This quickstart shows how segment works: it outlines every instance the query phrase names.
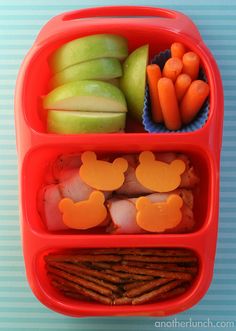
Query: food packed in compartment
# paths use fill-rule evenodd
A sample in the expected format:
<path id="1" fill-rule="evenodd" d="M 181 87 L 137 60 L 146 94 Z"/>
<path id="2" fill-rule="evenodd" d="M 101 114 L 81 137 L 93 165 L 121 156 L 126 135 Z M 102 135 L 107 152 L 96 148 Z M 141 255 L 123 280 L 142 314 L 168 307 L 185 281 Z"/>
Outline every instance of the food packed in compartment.
<path id="1" fill-rule="evenodd" d="M 47 184 L 40 189 L 38 195 L 38 208 L 40 215 L 49 231 L 72 230 L 85 232 L 92 231 L 116 234 L 183 233 L 194 231 L 195 223 L 193 208 L 194 204 L 194 192 L 200 181 L 195 168 L 186 154 L 171 152 L 157 152 L 145 151 L 138 154 L 115 155 L 111 154 L 98 155 L 90 150 L 81 154 L 75 154 L 61 155 L 49 165 L 46 178 Z"/>
<path id="2" fill-rule="evenodd" d="M 137 120 L 142 124 L 142 117 L 146 79 L 146 67 L 148 60 L 149 45 L 144 45 L 129 53 L 128 48 L 128 40 L 122 36 L 111 34 L 97 34 L 76 39 L 64 44 L 55 51 L 50 57 L 48 62 L 51 72 L 51 77 L 48 86 L 48 93 L 43 96 L 43 108 L 47 110 L 47 132 L 52 133 L 66 134 L 91 133 L 105 133 L 124 132 L 126 125 L 126 114 L 131 115 L 133 120 Z"/>
<path id="3" fill-rule="evenodd" d="M 78 300 L 85 300 L 94 301 L 108 305 L 138 305 L 147 303 L 158 302 L 174 298 L 186 292 L 193 282 L 198 272 L 198 260 L 195 254 L 190 250 L 179 248 L 112 248 L 108 249 L 88 249 L 73 251 L 51 253 L 45 256 L 46 270 L 52 286 L 57 289 L 66 296 Z"/>
<path id="4" fill-rule="evenodd" d="M 196 53 L 186 48 L 182 43 L 175 42 L 171 44 L 170 50 L 164 50 L 157 55 L 152 59 L 152 63 L 147 66 L 147 80 L 148 84 L 145 96 L 143 116 L 143 121 L 145 128 L 148 132 L 160 132 L 181 131 L 183 132 L 196 130 L 203 126 L 208 116 L 208 108 L 207 99 L 210 91 L 203 68 L 202 69 L 200 58 Z"/>
<path id="5" fill-rule="evenodd" d="M 71 134 L 82 133 L 104 133 L 123 132 L 125 128 L 127 108 L 127 103 L 124 95 L 119 86 L 119 78 L 123 75 L 122 62 L 128 55 L 128 42 L 124 37 L 112 34 L 98 34 L 75 39 L 63 45 L 53 53 L 49 59 L 49 66 L 51 70 L 52 76 L 49 82 L 48 94 L 43 97 L 43 108 L 48 110 L 47 119 L 47 131 L 51 133 Z"/>
<path id="6" fill-rule="evenodd" d="M 165 128 L 171 131 L 181 129 L 193 121 L 203 105 L 209 94 L 209 84 L 199 77 L 200 61 L 198 54 L 186 48 L 182 43 L 175 42 L 170 45 L 170 58 L 166 58 L 162 66 L 158 64 L 148 64 L 149 52 L 149 45 L 145 44 L 129 53 L 128 46 L 128 40 L 122 36 L 111 34 L 97 34 L 78 38 L 64 44 L 53 52 L 48 60 L 51 73 L 51 77 L 48 84 L 48 93 L 43 96 L 43 108 L 47 110 L 47 132 L 52 133 L 70 134 L 85 133 L 105 133 L 124 132 L 126 128 L 126 116 L 130 116 L 131 121 L 144 125 L 145 130 L 152 132 L 151 126 L 155 123 L 161 124 Z M 145 99 L 146 73 L 150 99 L 150 103 Z M 151 113 L 152 122 L 148 125 L 145 118 L 149 115 L 145 112 Z"/>

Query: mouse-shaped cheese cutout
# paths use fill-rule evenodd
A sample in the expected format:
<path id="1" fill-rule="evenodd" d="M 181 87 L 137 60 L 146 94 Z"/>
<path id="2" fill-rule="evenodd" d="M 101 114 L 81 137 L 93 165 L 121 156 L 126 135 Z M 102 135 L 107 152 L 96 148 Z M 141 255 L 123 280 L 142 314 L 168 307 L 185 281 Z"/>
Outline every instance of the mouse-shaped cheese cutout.
<path id="1" fill-rule="evenodd" d="M 123 185 L 125 179 L 124 174 L 128 167 L 128 162 L 123 158 L 118 158 L 111 162 L 113 163 L 101 160 L 97 160 L 97 155 L 93 152 L 87 151 L 82 154 L 81 158 L 83 163 L 80 169 L 79 173 L 82 180 L 88 185 L 97 190 L 110 191 L 115 190 L 119 188 Z"/>
<path id="2" fill-rule="evenodd" d="M 174 228 L 181 222 L 182 216 L 181 208 L 183 204 L 183 201 L 181 197 L 175 194 L 171 194 L 166 201 L 153 203 L 146 197 L 141 197 L 137 199 L 136 203 L 136 207 L 138 211 L 136 217 L 136 221 L 139 227 L 147 231 L 152 232 L 163 232 L 168 229 Z"/>
<path id="3" fill-rule="evenodd" d="M 155 155 L 150 151 L 145 151 L 140 154 L 139 159 L 140 163 L 136 169 L 136 177 L 139 182 L 145 187 L 153 191 L 158 192 L 169 192 L 176 189 L 180 185 L 181 179 L 181 175 L 185 170 L 185 165 L 184 161 L 178 159 L 173 161 L 169 164 L 161 161 L 155 160 Z"/>
<path id="4" fill-rule="evenodd" d="M 90 195 L 88 200 L 84 200 L 79 202 L 75 202 L 68 198 L 63 198 L 59 203 L 59 209 L 63 215 L 62 217 L 64 224 L 70 228 L 84 230 L 89 229 L 95 227 L 103 222 L 106 218 L 107 214 L 107 210 L 105 206 L 104 207 L 105 198 L 103 193 L 98 191 L 93 191 Z"/>

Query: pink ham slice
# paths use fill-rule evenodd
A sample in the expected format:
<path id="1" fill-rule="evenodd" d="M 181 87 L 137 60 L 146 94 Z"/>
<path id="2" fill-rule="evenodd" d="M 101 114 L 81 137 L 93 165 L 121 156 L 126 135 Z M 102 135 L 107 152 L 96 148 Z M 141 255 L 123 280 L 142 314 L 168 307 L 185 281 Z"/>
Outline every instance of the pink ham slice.
<path id="1" fill-rule="evenodd" d="M 76 169 L 78 170 L 82 164 L 81 158 L 81 154 L 77 154 L 73 154 L 61 155 L 53 162 L 52 167 L 52 173 L 55 179 L 59 182 L 66 180 L 71 177 Z"/>
<path id="2" fill-rule="evenodd" d="M 43 200 L 41 206 L 41 210 L 40 210 L 44 220 L 45 224 L 47 227 L 49 231 L 57 231 L 69 229 L 63 222 L 61 213 L 59 210 L 58 205 L 60 201 L 62 198 L 58 185 L 51 184 L 43 188 L 41 193 L 39 194 L 43 196 Z"/>
<path id="3" fill-rule="evenodd" d="M 54 178 L 57 182 L 61 182 L 68 179 L 73 175 L 74 171 L 79 169 L 82 164 L 81 157 L 81 153 L 73 153 L 71 154 L 61 155 L 52 163 L 51 168 L 52 174 Z M 105 160 L 109 161 L 110 157 L 102 157 L 103 160 Z"/>
<path id="4" fill-rule="evenodd" d="M 128 168 L 126 172 L 125 173 L 125 180 L 123 184 L 116 192 L 117 194 L 130 196 L 134 195 L 148 194 L 152 193 L 152 191 L 146 188 L 139 183 L 136 178 L 135 171 L 139 161 L 138 160 L 138 155 L 134 154 L 130 154 L 128 155 L 122 155 L 122 157 L 126 159 L 128 162 Z"/>
<path id="5" fill-rule="evenodd" d="M 136 212 L 137 212 L 135 204 L 137 198 L 133 198 L 129 199 L 112 199 L 108 201 L 108 207 L 110 214 L 112 222 L 112 226 L 108 227 L 108 231 L 114 234 L 145 233 L 136 223 Z M 145 196 L 152 202 L 159 202 L 166 201 L 167 197 L 172 193 L 179 194 L 184 201 L 184 205 L 182 209 L 182 220 L 179 225 L 165 233 L 182 233 L 191 231 L 193 228 L 195 223 L 194 221 L 192 209 L 193 205 L 193 199 L 192 192 L 186 190 L 180 189 L 174 191 L 170 193 L 156 193 Z"/>
<path id="6" fill-rule="evenodd" d="M 89 196 L 93 191 L 93 189 L 81 180 L 78 169 L 74 169 L 73 171 L 71 170 L 66 170 L 70 172 L 70 177 L 63 181 L 58 184 L 59 187 L 62 195 L 62 197 L 70 198 L 74 201 L 79 201 L 86 200 L 90 197 Z"/>
<path id="7" fill-rule="evenodd" d="M 135 221 L 136 215 L 136 209 L 135 204 L 131 200 L 127 199 L 121 200 L 115 198 L 108 201 L 109 210 L 112 222 L 108 228 L 107 227 L 107 232 L 111 232 L 115 234 L 135 234 L 145 232 L 139 227 Z"/>
<path id="8" fill-rule="evenodd" d="M 129 196 L 134 195 L 140 195 L 154 193 L 150 190 L 141 185 L 136 178 L 135 171 L 138 164 L 138 159 L 136 155 L 128 155 L 124 157 L 128 160 L 129 166 L 125 174 L 125 181 L 121 188 L 117 189 L 117 194 L 125 195 Z M 186 171 L 182 174 L 180 188 L 193 188 L 199 181 L 199 179 L 195 172 L 194 168 L 191 165 L 189 160 L 186 156 L 182 154 L 178 154 L 170 152 L 164 153 L 156 153 L 156 159 L 164 162 L 169 163 L 176 159 L 180 159 L 184 161 L 186 166 Z"/>
<path id="9" fill-rule="evenodd" d="M 82 181 L 79 175 L 79 170 L 77 169 L 72 170 L 66 170 L 70 172 L 70 177 L 63 181 L 58 184 L 62 195 L 64 197 L 69 198 L 76 202 L 89 199 L 90 194 L 95 190 Z M 103 194 L 104 193 L 106 199 L 110 197 L 112 193 L 113 192 L 105 192 L 104 190 Z"/>
<path id="10" fill-rule="evenodd" d="M 65 180 L 58 184 L 53 184 L 46 186 L 40 194 L 42 202 L 40 209 L 44 220 L 47 227 L 49 231 L 58 231 L 62 230 L 69 229 L 68 227 L 64 225 L 61 212 L 59 210 L 58 205 L 61 199 L 66 197 L 71 199 L 76 202 L 88 199 L 90 195 L 94 190 L 89 186 L 83 182 L 80 178 L 78 169 L 68 169 L 64 171 Z M 106 199 L 111 195 L 111 192 L 104 192 Z M 105 222 L 99 226 L 104 226 L 107 224 Z M 65 176 L 68 171 L 70 175 Z"/>

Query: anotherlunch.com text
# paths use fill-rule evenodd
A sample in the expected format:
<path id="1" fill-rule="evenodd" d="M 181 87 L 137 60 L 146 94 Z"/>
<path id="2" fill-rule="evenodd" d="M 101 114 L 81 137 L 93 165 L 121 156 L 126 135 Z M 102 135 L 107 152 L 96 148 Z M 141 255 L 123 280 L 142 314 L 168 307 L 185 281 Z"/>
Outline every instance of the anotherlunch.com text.
<path id="1" fill-rule="evenodd" d="M 236 325 L 236 321 L 218 321 L 209 319 L 209 318 L 205 320 L 192 320 L 194 319 L 190 318 L 187 320 L 179 320 L 176 318 L 172 319 L 174 320 L 164 321 L 155 321 L 155 324 L 154 324 L 156 328 L 206 328 L 234 328 Z"/>

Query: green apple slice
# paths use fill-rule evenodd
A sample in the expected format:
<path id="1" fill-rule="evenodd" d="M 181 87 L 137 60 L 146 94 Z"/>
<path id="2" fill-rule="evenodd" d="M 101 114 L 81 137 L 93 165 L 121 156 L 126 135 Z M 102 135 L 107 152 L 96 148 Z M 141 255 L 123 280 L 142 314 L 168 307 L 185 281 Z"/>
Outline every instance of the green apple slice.
<path id="1" fill-rule="evenodd" d="M 54 75 L 49 83 L 50 87 L 54 88 L 72 81 L 81 80 L 108 80 L 123 76 L 122 75 L 122 67 L 118 59 L 112 58 L 100 58 L 102 59 L 97 59 L 80 63 L 69 67 L 58 73 Z"/>
<path id="2" fill-rule="evenodd" d="M 110 34 L 98 34 L 84 37 L 73 40 L 65 44 L 55 51 L 49 59 L 49 63 L 51 68 L 54 73 L 58 72 L 72 65 L 94 59 L 107 57 L 112 58 L 116 58 L 122 60 L 126 58 L 128 54 L 128 50 L 127 41 L 124 37 L 116 35 Z"/>
<path id="3" fill-rule="evenodd" d="M 76 81 L 68 83 L 58 87 L 45 96 L 43 100 L 43 105 L 45 109 L 71 110 L 76 111 L 109 112 L 127 112 L 127 107 L 125 98 L 121 90 L 115 86 L 106 82 L 89 80 L 84 80 L 82 81 Z"/>
<path id="4" fill-rule="evenodd" d="M 142 118 L 144 99 L 146 80 L 146 69 L 148 58 L 148 53 L 149 49 L 148 45 L 144 45 L 131 53 L 125 61 L 123 65 L 123 75 L 120 80 L 120 87 L 125 94 L 128 106 L 128 109 L 131 115 L 139 121 L 142 122 Z"/>
<path id="5" fill-rule="evenodd" d="M 48 110 L 47 126 L 47 130 L 49 133 L 68 134 L 94 133 L 111 133 L 120 132 L 124 130 L 125 126 L 126 114 L 124 113 L 106 113 L 86 112 L 68 111 Z"/>

